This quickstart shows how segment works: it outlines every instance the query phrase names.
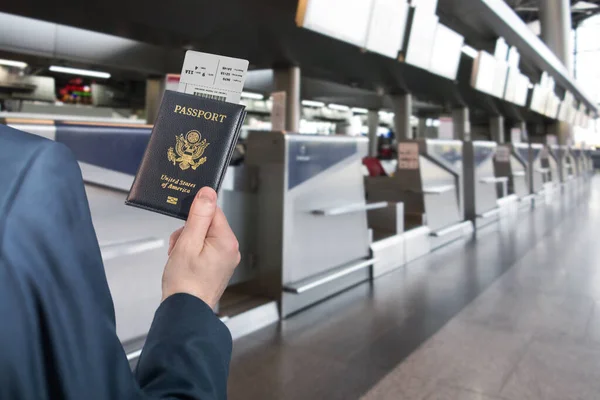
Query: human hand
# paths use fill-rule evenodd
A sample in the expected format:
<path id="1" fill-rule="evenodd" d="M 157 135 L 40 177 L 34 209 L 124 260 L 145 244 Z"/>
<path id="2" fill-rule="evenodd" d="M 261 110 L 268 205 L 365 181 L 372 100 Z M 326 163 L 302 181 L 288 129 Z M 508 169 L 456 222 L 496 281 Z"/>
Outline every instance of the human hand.
<path id="1" fill-rule="evenodd" d="M 212 188 L 204 187 L 198 193 L 194 200 L 185 226 L 171 234 L 168 253 L 169 257 L 162 277 L 162 286 L 163 300 L 175 293 L 186 293 L 196 296 L 208 304 L 211 308 L 215 308 L 240 260 L 238 242 L 221 209 L 216 206 L 217 194 Z"/>

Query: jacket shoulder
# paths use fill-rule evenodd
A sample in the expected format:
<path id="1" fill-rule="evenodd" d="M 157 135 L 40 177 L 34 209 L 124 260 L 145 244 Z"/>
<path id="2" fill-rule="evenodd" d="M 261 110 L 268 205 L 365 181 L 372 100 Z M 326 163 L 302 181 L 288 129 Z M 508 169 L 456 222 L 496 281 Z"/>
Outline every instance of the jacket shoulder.
<path id="1" fill-rule="evenodd" d="M 0 124 L 0 166 L 0 186 L 8 190 L 0 192 L 0 209 L 5 206 L 10 197 L 15 194 L 33 170 L 40 182 L 55 180 L 74 173 L 80 174 L 77 163 L 71 151 L 64 145 L 45 138 L 24 132 Z M 64 173 L 56 173 L 59 169 Z"/>
<path id="2" fill-rule="evenodd" d="M 43 150 L 46 147 L 51 147 L 57 143 L 46 138 L 25 132 L 4 125 L 0 125 L 0 159 L 3 165 L 13 165 L 22 164 L 33 154 Z"/>

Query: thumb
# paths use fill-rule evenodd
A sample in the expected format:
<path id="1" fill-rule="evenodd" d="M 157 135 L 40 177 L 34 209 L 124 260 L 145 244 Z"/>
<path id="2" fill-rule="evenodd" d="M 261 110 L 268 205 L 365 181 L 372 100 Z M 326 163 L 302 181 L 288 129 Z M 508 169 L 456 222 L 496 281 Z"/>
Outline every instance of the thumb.
<path id="1" fill-rule="evenodd" d="M 178 241 L 187 246 L 197 248 L 199 252 L 201 251 L 209 228 L 213 220 L 216 210 L 217 193 L 210 187 L 203 187 L 197 194 L 193 201 L 187 221 L 181 234 Z"/>

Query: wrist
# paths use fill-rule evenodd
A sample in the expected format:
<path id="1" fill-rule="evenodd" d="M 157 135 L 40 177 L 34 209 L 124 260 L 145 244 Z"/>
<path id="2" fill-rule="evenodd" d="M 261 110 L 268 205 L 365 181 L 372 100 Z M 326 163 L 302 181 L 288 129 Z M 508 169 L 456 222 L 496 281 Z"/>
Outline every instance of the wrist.
<path id="1" fill-rule="evenodd" d="M 169 297 L 173 295 L 181 293 L 190 295 L 196 297 L 201 300 L 208 305 L 211 309 L 215 309 L 218 303 L 218 299 L 215 299 L 214 296 L 210 296 L 197 290 L 189 288 L 182 287 L 180 288 L 175 288 L 167 290 L 163 290 L 161 302 L 165 301 Z"/>

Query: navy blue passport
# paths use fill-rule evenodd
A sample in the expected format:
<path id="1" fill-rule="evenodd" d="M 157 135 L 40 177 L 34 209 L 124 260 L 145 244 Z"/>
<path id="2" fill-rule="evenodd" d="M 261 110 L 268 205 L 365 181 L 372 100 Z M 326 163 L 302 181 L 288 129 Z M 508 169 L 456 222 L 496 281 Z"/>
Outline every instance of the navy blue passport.
<path id="1" fill-rule="evenodd" d="M 209 99 L 173 91 L 165 91 L 156 122 L 153 128 L 149 142 L 125 204 L 186 220 L 194 197 L 203 186 L 208 186 L 218 191 L 229 164 L 240 133 L 245 114 L 245 107 L 241 105 Z"/>

